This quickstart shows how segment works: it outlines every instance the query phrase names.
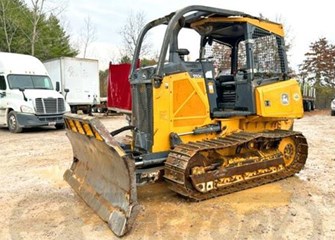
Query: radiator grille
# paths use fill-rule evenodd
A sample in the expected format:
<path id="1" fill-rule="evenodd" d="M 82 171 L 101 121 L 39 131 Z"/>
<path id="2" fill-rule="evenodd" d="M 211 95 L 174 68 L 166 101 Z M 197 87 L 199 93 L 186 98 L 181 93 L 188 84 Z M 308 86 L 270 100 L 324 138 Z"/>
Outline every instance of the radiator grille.
<path id="1" fill-rule="evenodd" d="M 133 113 L 133 125 L 140 130 L 136 132 L 135 141 L 135 146 L 142 150 L 144 149 L 150 152 L 152 147 L 153 141 L 153 108 L 152 97 L 153 99 L 152 92 L 152 83 L 140 83 L 138 84 L 132 84 L 132 101 L 136 101 L 136 104 L 133 104 L 132 115 Z"/>
<path id="2" fill-rule="evenodd" d="M 35 109 L 37 114 L 52 114 L 61 113 L 65 112 L 65 108 L 64 99 L 60 98 L 36 98 L 35 103 Z"/>

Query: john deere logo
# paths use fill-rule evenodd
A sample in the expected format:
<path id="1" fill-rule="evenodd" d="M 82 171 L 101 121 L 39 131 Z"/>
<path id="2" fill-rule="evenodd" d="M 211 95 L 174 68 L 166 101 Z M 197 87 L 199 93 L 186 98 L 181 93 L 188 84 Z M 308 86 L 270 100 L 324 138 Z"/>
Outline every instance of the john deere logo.
<path id="1" fill-rule="evenodd" d="M 289 98 L 288 94 L 285 93 L 281 95 L 281 101 L 283 105 L 288 105 L 289 103 Z"/>

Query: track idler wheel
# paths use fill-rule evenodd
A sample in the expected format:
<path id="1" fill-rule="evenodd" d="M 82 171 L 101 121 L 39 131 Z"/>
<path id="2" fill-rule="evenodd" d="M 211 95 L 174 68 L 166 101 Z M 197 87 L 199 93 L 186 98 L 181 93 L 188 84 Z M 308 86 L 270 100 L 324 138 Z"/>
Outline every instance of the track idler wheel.
<path id="1" fill-rule="evenodd" d="M 282 153 L 284 161 L 286 167 L 290 165 L 294 160 L 296 156 L 297 152 L 296 144 L 294 140 L 290 137 L 287 137 L 282 139 L 278 147 L 279 151 Z"/>

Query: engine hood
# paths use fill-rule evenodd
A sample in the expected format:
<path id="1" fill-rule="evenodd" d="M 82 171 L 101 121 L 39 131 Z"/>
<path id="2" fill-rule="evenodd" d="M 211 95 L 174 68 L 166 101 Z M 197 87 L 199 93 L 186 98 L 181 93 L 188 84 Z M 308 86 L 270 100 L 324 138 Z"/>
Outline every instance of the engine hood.
<path id="1" fill-rule="evenodd" d="M 63 96 L 59 93 L 58 92 L 53 90 L 39 89 L 26 89 L 24 92 L 25 95 L 27 99 L 31 99 L 42 98 L 63 98 Z"/>

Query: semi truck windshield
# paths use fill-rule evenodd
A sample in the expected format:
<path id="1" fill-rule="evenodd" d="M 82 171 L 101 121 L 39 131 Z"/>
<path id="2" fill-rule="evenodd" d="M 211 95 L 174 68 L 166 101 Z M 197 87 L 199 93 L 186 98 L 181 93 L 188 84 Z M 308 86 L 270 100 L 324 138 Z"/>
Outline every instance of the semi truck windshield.
<path id="1" fill-rule="evenodd" d="M 50 78 L 47 76 L 26 75 L 20 75 L 12 74 L 7 76 L 8 83 L 10 88 L 13 89 L 17 89 L 21 88 L 26 89 L 46 89 L 53 90 L 53 87 Z"/>

